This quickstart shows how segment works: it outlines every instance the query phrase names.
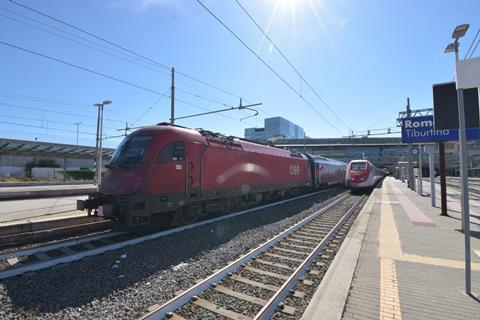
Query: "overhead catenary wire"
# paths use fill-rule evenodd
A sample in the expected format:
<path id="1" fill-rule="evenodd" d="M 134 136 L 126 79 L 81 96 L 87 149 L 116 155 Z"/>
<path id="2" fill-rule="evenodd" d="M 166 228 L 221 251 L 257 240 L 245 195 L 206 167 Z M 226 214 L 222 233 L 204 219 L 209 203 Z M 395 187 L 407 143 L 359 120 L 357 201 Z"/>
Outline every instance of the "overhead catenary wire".
<path id="1" fill-rule="evenodd" d="M 49 127 L 34 125 L 19 123 L 4 121 L 0 121 L 1 124 L 13 125 L 18 126 L 28 127 L 35 128 L 39 128 L 49 130 L 64 132 L 73 133 L 77 133 L 77 131 L 76 130 L 58 129 L 60 128 Z M 94 136 L 97 134 L 89 132 L 85 132 L 79 131 L 79 133 L 87 135 L 91 135 Z"/>
<path id="2" fill-rule="evenodd" d="M 145 65 L 145 64 L 134 61 L 129 58 L 126 58 L 114 53 L 109 52 L 105 50 L 97 48 L 91 45 L 84 43 L 63 35 L 45 29 L 20 20 L 0 13 L 0 16 L 7 18 L 16 22 L 47 33 L 61 38 L 74 43 L 87 47 L 110 56 L 112 56 L 122 60 L 142 67 L 148 69 L 152 71 L 159 72 L 163 74 L 168 74 L 167 72 L 154 66 Z M 62 31 L 66 33 L 77 37 L 78 36 L 60 29 Z M 106 50 L 112 50 L 105 46 L 92 42 L 98 45 L 108 48 Z M 85 41 L 89 41 L 83 37 L 79 37 Z M 130 57 L 129 55 L 125 55 L 124 53 L 120 52 L 120 54 Z M 31 18 L 25 17 L 26 20 Z M 41 23 L 40 21 L 36 23 Z M 51 27 L 57 29 L 59 28 Z M 32 19 L 33 21 L 37 20 Z M 23 15 L 20 16 L 24 17 Z"/>
<path id="3" fill-rule="evenodd" d="M 477 32 L 468 49 L 464 57 L 464 59 L 466 59 L 470 52 L 470 51 L 475 43 L 476 40 L 480 33 L 480 27 Z M 478 45 L 478 44 L 480 41 L 480 37 L 479 40 L 475 46 L 474 50 L 471 53 L 469 57 L 470 58 L 472 57 Z"/>
<path id="4" fill-rule="evenodd" d="M 17 46 L 6 42 L 0 41 L 0 44 L 18 50 L 42 57 L 56 62 L 62 64 L 70 66 L 105 78 L 116 81 L 120 83 L 134 87 L 148 92 L 161 95 L 162 93 L 159 92 L 131 82 L 120 79 L 91 69 L 74 64 L 57 58 L 46 55 L 41 53 Z"/>
<path id="5" fill-rule="evenodd" d="M 137 56 L 143 59 L 155 64 L 168 70 L 170 70 L 170 68 L 151 59 L 147 57 L 115 43 L 104 38 L 96 35 L 81 28 L 77 27 L 62 20 L 56 18 L 52 16 L 18 2 L 13 0 L 8 0 L 12 3 L 16 5 L 24 8 L 28 10 L 36 13 L 45 17 L 74 29 L 80 32 L 88 35 L 92 37 L 105 42 L 111 45 L 127 52 L 135 56 Z"/>
<path id="6" fill-rule="evenodd" d="M 342 136 L 342 132 L 335 126 L 323 115 L 319 111 L 299 92 L 288 82 L 274 69 L 248 45 L 231 29 L 217 16 L 204 4 L 199 0 L 196 1 L 218 22 L 231 34 L 246 48 L 259 60 L 278 78 L 305 103 L 318 115 L 326 122 L 335 130 Z"/>
<path id="7" fill-rule="evenodd" d="M 107 39 L 103 37 L 97 35 L 84 29 L 67 22 L 35 9 L 31 7 L 21 3 L 13 0 L 8 0 L 14 5 L 18 6 L 56 22 L 62 24 L 89 36 L 102 41 L 116 48 L 123 50 L 128 53 L 150 63 L 158 66 L 166 70 L 170 71 L 170 67 L 167 66 L 144 55 L 134 51 Z M 176 75 L 182 76 L 189 79 L 197 82 L 221 92 L 235 97 L 240 98 L 239 94 L 236 94 L 212 84 L 193 76 L 186 73 L 180 71 L 176 68 Z M 249 102 L 245 99 L 244 97 L 244 101 Z"/>
<path id="8" fill-rule="evenodd" d="M 221 101 L 213 99 L 206 97 L 203 96 L 177 87 L 175 87 L 175 90 L 201 99 L 218 104 L 220 105 L 229 107 L 230 105 L 227 104 Z"/>
<path id="9" fill-rule="evenodd" d="M 111 47 L 87 38 L 71 32 L 67 31 L 66 30 L 49 24 L 19 13 L 15 11 L 4 8 L 0 8 L 9 13 L 38 24 L 45 26 L 49 28 L 77 38 L 98 46 L 102 47 L 110 51 L 118 53 L 130 58 L 137 59 L 135 60 L 145 62 L 145 60 L 135 56 L 126 53 L 122 50 L 116 49 Z M 40 29 L 43 30 L 45 29 Z"/>
<path id="10" fill-rule="evenodd" d="M 9 100 L 22 100 L 30 102 L 34 102 L 58 105 L 65 106 L 75 107 L 84 109 L 87 107 L 96 108 L 95 105 L 83 102 L 77 102 L 59 99 L 42 97 L 12 93 L 0 91 L 0 97 Z M 131 116 L 122 113 L 118 111 L 110 109 L 108 112 L 116 115 L 128 118 Z M 118 121 L 120 120 L 113 119 L 113 121 Z M 106 118 L 104 119 L 110 120 L 110 118 Z M 46 108 L 44 111 L 48 111 Z"/>
<path id="11" fill-rule="evenodd" d="M 10 129 L 9 128 L 8 133 L 16 132 L 17 133 L 33 135 L 37 137 L 38 136 L 43 136 L 56 137 L 64 139 L 66 138 L 70 138 L 74 140 L 76 139 L 76 136 L 55 134 L 52 134 L 48 132 L 39 132 L 20 130 Z M 94 137 L 90 138 L 80 137 L 78 138 L 84 141 L 96 142 Z M 6 138 L 8 137 L 3 137 Z"/>
<path id="12" fill-rule="evenodd" d="M 209 83 L 192 76 L 177 70 L 178 69 L 175 69 L 175 73 L 186 78 L 197 82 L 208 87 L 212 88 L 216 90 L 224 93 L 233 97 L 240 98 L 241 98 L 239 95 L 226 90 L 218 87 Z M 248 101 L 244 99 L 247 103 Z"/>
<path id="13" fill-rule="evenodd" d="M 63 121 L 53 120 L 44 120 L 36 118 L 26 117 L 13 115 L 7 114 L 0 114 L 0 116 L 17 119 L 27 120 L 34 121 L 43 122 L 54 123 L 66 125 L 72 126 L 77 124 L 76 123 Z M 84 127 L 88 127 L 95 128 L 96 126 L 97 125 L 93 125 L 83 124 L 82 122 L 81 126 Z M 103 128 L 110 129 L 114 129 L 116 128 L 109 127 L 105 127 Z"/>
<path id="14" fill-rule="evenodd" d="M 166 70 L 170 70 L 170 68 L 156 61 L 134 51 L 85 30 L 49 15 L 15 1 L 11 0 L 10 2 L 16 5 L 59 23 L 67 26 L 85 34 L 109 44 L 110 45 L 125 51 L 132 55 L 137 57 Z M 93 70 L 56 58 L 11 44 L 3 42 L 0 43 L 1 44 L 36 55 L 64 64 L 101 76 L 157 94 L 161 94 L 158 92 L 144 87 L 97 71 Z M 185 73 L 177 70 L 177 76 L 185 78 L 194 81 L 236 98 L 240 98 L 240 96 L 224 89 Z M 79 36 L 66 31 L 14 12 L 10 10 L 7 11 L 10 12 L 29 20 L 68 34 L 72 36 Z M 190 94 L 202 99 L 217 103 L 221 103 L 223 105 L 227 105 L 226 103 L 184 90 L 184 93 Z M 221 116 L 247 124 L 247 122 L 220 114 Z M 66 39 L 92 48 L 93 47 L 80 42 L 68 38 Z M 196 107 L 200 106 L 194 104 L 183 101 L 183 102 Z M 83 37 L 79 37 L 84 41 L 92 42 L 87 39 Z M 42 28 L 41 29 L 42 31 L 51 32 Z M 204 110 L 210 110 L 202 107 L 200 108 Z M 95 46 L 100 44 L 93 42 Z M 247 101 L 245 97 L 243 101 Z M 22 23 L 25 22 L 17 20 Z M 37 28 L 37 26 L 32 26 Z M 60 35 L 59 36 L 66 38 Z"/>
<path id="15" fill-rule="evenodd" d="M 320 95 L 293 64 L 286 56 L 283 52 L 260 26 L 256 21 L 246 9 L 240 2 L 239 0 L 235 0 L 238 5 L 242 10 L 255 25 L 259 31 L 260 31 L 276 50 L 295 72 L 300 78 L 317 97 L 336 118 L 339 121 L 344 125 L 347 129 L 352 130 L 336 113 L 330 105 Z"/>
<path id="16" fill-rule="evenodd" d="M 93 73 L 97 75 L 101 76 L 133 86 L 154 93 L 161 94 L 158 92 L 121 79 L 80 66 L 52 57 L 17 46 L 5 43 L 3 45 L 9 45 L 17 49 L 25 51 L 29 53 L 39 55 L 42 57 L 53 60 L 60 63 L 66 64 L 72 67 L 78 68 L 84 71 Z M 227 94 L 240 98 L 237 95 L 201 80 L 182 72 L 177 72 L 180 76 L 200 83 L 213 88 Z M 112 45 L 112 41 L 109 41 L 101 37 L 96 36 L 91 33 L 55 18 L 40 12 L 34 9 L 28 8 L 32 11 L 64 24 L 77 30 L 81 30 L 85 33 Z M 114 44 L 114 46 L 147 60 L 166 69 L 167 67 L 162 64 L 158 63 L 151 59 L 145 57 L 121 46 Z M 211 98 L 208 98 L 198 94 L 190 92 L 186 90 L 178 89 L 186 93 L 212 102 L 219 103 L 219 101 Z M 67 39 L 94 49 L 99 51 L 99 49 L 71 39 L 69 38 L 65 38 Z M 33 19 L 35 22 L 43 24 L 60 31 L 65 32 L 64 30 L 43 23 Z M 11 2 L 24 7 L 26 7 L 12 0 Z M 32 19 L 23 15 L 17 14 L 27 19 Z M 51 33 L 47 30 L 40 28 L 43 31 Z M 82 40 L 89 41 L 87 39 L 80 37 Z M 68 32 L 67 33 L 74 36 L 78 36 Z M 64 36 L 56 34 L 64 39 Z M 228 105 L 222 102 L 221 105 Z M 22 23 L 24 22 L 13 19 Z M 16 13 L 10 10 L 7 11 L 11 12 Z M 101 52 L 105 52 L 104 50 L 100 50 Z M 93 42 L 97 45 L 99 43 Z M 29 24 L 26 24 L 35 27 Z"/>
<path id="17" fill-rule="evenodd" d="M 480 43 L 480 37 L 479 37 L 475 46 L 470 54 L 469 58 L 473 58 L 472 57 L 475 52 L 477 48 Z M 480 30 L 479 31 L 480 33 Z"/>
<path id="18" fill-rule="evenodd" d="M 192 106 L 199 109 L 206 111 L 214 111 L 216 110 L 209 109 L 198 105 L 181 99 L 175 98 L 175 101 L 188 105 Z M 242 121 L 233 117 L 220 113 L 215 114 L 218 116 L 219 116 L 235 121 L 239 121 L 244 124 L 251 125 L 249 126 L 254 126 L 254 125 L 248 122 Z"/>
<path id="19" fill-rule="evenodd" d="M 67 106 L 82 107 L 80 108 L 91 107 L 95 107 L 94 105 L 86 103 L 75 102 L 57 99 L 50 98 L 40 97 L 29 95 L 24 95 L 11 93 L 0 91 L 0 98 L 10 99 L 23 100 L 33 102 L 38 102 L 42 103 L 55 104 Z"/>
<path id="20" fill-rule="evenodd" d="M 130 127 L 132 127 L 145 116 L 146 113 L 150 110 L 157 104 L 165 97 L 171 97 L 167 95 L 167 92 L 171 90 L 170 89 L 169 87 L 165 92 L 150 105 L 139 117 L 130 124 Z"/>
<path id="21" fill-rule="evenodd" d="M 103 53 L 108 54 L 128 62 L 147 68 L 151 70 L 160 72 L 164 74 L 168 74 L 167 72 L 157 68 L 153 68 L 119 56 L 115 54 L 112 54 L 104 50 L 96 48 L 92 46 L 86 44 L 64 36 L 49 31 L 11 17 L 0 14 L 0 15 L 18 22 L 48 33 L 58 36 L 62 38 L 73 42 L 93 49 Z M 17 15 L 23 18 L 46 26 L 73 36 L 78 37 L 83 40 L 99 45 L 105 48 L 110 49 L 106 46 L 102 45 L 90 40 L 85 38 L 66 31 L 52 26 L 23 15 L 17 13 L 11 10 L 6 9 L 2 8 L 4 10 Z M 142 118 L 151 107 L 148 107 L 145 111 L 140 117 L 131 124 L 132 125 Z M 177 90 L 181 90 L 189 94 L 199 96 L 201 95 L 194 94 L 187 91 L 177 88 Z M 165 96 L 166 92 L 159 98 L 155 104 L 159 101 Z M 203 97 L 202 98 L 212 101 L 216 100 Z M 122 54 L 125 53 L 117 51 Z"/>
<path id="22" fill-rule="evenodd" d="M 9 103 L 6 103 L 0 102 L 0 105 L 7 106 L 24 109 L 52 113 L 78 117 L 80 118 L 93 119 L 97 120 L 97 117 L 82 115 L 83 114 L 78 114 L 66 112 L 44 109 L 36 107 L 21 105 Z M 104 118 L 110 121 L 121 123 L 124 123 L 124 121 L 110 119 Z"/>
<path id="23" fill-rule="evenodd" d="M 384 117 L 383 117 L 379 120 L 378 120 L 369 126 L 364 130 L 362 131 L 365 131 L 372 128 L 373 127 L 382 122 L 385 121 L 385 120 L 397 115 L 398 111 L 395 111 L 393 114 L 391 113 L 388 115 Z"/>

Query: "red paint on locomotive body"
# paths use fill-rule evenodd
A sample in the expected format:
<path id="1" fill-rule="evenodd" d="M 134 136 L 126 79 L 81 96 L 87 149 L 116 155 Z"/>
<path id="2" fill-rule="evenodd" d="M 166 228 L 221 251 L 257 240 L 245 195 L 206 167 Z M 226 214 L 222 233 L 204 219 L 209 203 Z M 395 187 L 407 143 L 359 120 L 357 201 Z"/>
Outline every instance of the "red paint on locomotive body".
<path id="1" fill-rule="evenodd" d="M 289 193 L 298 193 L 345 181 L 345 163 L 316 156 L 302 154 L 250 142 L 235 138 L 225 137 L 202 131 L 165 124 L 140 129 L 125 138 L 115 152 L 98 192 L 89 196 L 79 207 L 94 211 L 101 207 L 105 216 L 123 220 L 126 225 L 130 226 L 150 223 L 152 214 L 173 213 L 182 217 L 184 213 L 193 213 L 234 208 L 241 202 L 251 203 L 282 196 Z"/>
<path id="2" fill-rule="evenodd" d="M 156 126 L 138 130 L 129 137 L 151 137 L 151 141 L 146 148 L 139 163 L 115 166 L 115 156 L 100 188 L 100 192 L 111 195 L 136 193 L 155 194 L 171 192 L 186 192 L 185 187 L 207 191 L 234 188 L 244 185 L 247 189 L 265 185 L 277 185 L 286 184 L 298 186 L 308 185 L 310 181 L 306 156 L 294 156 L 288 151 L 238 140 L 227 141 L 223 139 L 204 137 L 198 131 L 172 126 Z M 177 155 L 171 154 L 164 159 L 157 161 L 159 155 L 165 147 L 177 142 L 183 143 L 184 151 Z M 143 182 L 141 187 L 137 187 L 139 180 Z"/>

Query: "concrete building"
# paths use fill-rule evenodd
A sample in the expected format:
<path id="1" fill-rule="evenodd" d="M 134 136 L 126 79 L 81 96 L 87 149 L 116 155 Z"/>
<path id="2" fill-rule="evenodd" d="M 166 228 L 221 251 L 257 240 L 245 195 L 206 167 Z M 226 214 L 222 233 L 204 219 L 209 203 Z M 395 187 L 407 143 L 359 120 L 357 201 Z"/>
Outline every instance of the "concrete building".
<path id="1" fill-rule="evenodd" d="M 291 139 L 304 139 L 304 130 L 299 126 L 295 124 L 288 120 L 281 117 L 274 117 L 272 118 L 268 118 L 264 120 L 264 128 L 247 128 L 244 135 L 246 139 L 261 141 L 266 141 L 272 138 Z"/>
<path id="2" fill-rule="evenodd" d="M 265 141 L 267 140 L 265 134 L 265 128 L 247 128 L 245 129 L 245 133 L 244 135 L 246 139 L 261 141 Z"/>

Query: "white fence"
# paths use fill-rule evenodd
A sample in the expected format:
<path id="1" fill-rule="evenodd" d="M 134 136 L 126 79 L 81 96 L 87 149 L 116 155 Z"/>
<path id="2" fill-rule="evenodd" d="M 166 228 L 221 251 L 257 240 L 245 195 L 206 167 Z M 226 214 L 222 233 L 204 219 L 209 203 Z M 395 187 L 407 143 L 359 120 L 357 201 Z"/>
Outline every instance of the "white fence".
<path id="1" fill-rule="evenodd" d="M 36 167 L 32 168 L 32 178 L 36 179 L 57 180 L 63 180 L 64 170 L 63 168 L 53 168 L 39 167 Z"/>
<path id="2" fill-rule="evenodd" d="M 0 166 L 0 178 L 6 177 L 10 177 L 21 178 L 25 177 L 25 171 L 24 167 L 6 166 Z"/>

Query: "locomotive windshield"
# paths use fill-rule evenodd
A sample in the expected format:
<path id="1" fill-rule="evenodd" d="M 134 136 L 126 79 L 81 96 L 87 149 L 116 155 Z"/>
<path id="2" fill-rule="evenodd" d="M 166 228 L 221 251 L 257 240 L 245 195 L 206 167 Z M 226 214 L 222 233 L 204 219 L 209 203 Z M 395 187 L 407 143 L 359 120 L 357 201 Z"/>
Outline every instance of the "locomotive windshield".
<path id="1" fill-rule="evenodd" d="M 356 171 L 362 171 L 367 169 L 367 162 L 352 162 L 351 165 L 351 170 Z"/>
<path id="2" fill-rule="evenodd" d="M 110 165 L 113 166 L 134 165 L 140 163 L 146 149 L 148 145 L 152 138 L 152 136 L 131 136 L 124 139 L 120 145 L 119 145 L 114 154 Z"/>

